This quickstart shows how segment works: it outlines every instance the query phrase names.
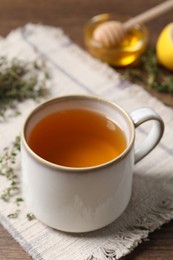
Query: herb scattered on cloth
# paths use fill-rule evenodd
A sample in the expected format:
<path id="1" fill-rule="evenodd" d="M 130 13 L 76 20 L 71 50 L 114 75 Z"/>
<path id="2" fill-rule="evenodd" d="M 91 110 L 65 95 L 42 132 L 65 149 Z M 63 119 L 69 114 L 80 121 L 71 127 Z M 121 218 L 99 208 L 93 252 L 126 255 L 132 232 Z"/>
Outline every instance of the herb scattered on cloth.
<path id="1" fill-rule="evenodd" d="M 13 165 L 15 165 L 17 155 L 20 150 L 20 138 L 18 135 L 15 140 L 10 147 L 5 147 L 0 157 L 0 175 L 6 177 L 10 184 L 8 188 L 6 188 L 2 194 L 1 193 L 0 198 L 7 202 L 13 197 L 14 193 L 18 192 L 18 177 L 15 172 Z M 18 198 L 17 198 L 16 202 L 19 203 Z"/>
<path id="2" fill-rule="evenodd" d="M 46 90 L 45 85 L 46 79 L 48 78 L 48 74 L 45 68 L 44 63 L 40 63 L 40 64 L 36 62 L 30 63 L 18 60 L 17 59 L 9 60 L 5 57 L 0 57 L 0 118 L 6 117 L 7 110 L 11 109 L 11 115 L 15 115 L 20 113 L 17 108 L 17 103 L 31 98 L 36 100 L 40 97 L 45 95 Z"/>
<path id="3" fill-rule="evenodd" d="M 18 135 L 9 147 L 5 147 L 0 157 L 0 176 L 6 178 L 8 183 L 8 187 L 0 194 L 0 199 L 1 199 L 7 203 L 13 201 L 16 206 L 16 210 L 8 215 L 9 218 L 13 219 L 18 218 L 19 215 L 21 211 L 20 206 L 23 201 L 23 197 L 19 197 L 20 191 L 20 182 L 18 174 L 16 172 L 16 167 L 17 161 L 20 151 L 20 138 Z M 26 214 L 27 219 L 30 221 L 36 218 L 35 217 L 35 216 L 30 212 Z"/>
<path id="4" fill-rule="evenodd" d="M 35 62 L 35 61 L 30 63 L 28 62 L 21 61 L 17 59 L 9 60 L 5 57 L 0 57 L 0 117 L 1 121 L 6 118 L 10 116 L 14 116 L 20 114 L 20 112 L 18 109 L 18 103 L 28 99 L 40 100 L 38 99 L 47 95 L 48 91 L 46 86 L 46 82 L 49 77 L 47 70 L 43 61 Z M 13 200 L 16 206 L 16 210 L 8 215 L 9 218 L 17 218 L 20 213 L 20 206 L 23 200 L 20 196 L 19 198 L 20 190 L 20 185 L 19 177 L 16 172 L 16 164 L 18 156 L 20 152 L 20 138 L 18 135 L 10 146 L 5 148 L 0 156 L 0 176 L 7 179 L 8 183 L 8 187 L 0 194 L 0 198 L 7 203 Z M 35 218 L 32 213 L 29 213 L 25 216 L 30 220 Z"/>
<path id="5" fill-rule="evenodd" d="M 172 72 L 165 69 L 160 65 L 158 63 L 155 50 L 153 47 L 148 47 L 147 49 L 140 58 L 138 62 L 138 63 L 126 68 L 120 69 L 119 70 L 123 78 L 129 80 L 134 83 L 141 85 L 147 90 L 151 92 L 152 91 L 157 92 L 164 95 L 164 94 L 168 94 L 173 96 L 173 74 Z"/>
<path id="6" fill-rule="evenodd" d="M 8 183 L 8 187 L 0 194 L 0 199 L 5 200 L 3 201 L 8 202 L 15 198 L 14 202 L 16 205 L 16 211 L 8 215 L 9 218 L 17 218 L 20 212 L 19 206 L 23 200 L 21 197 L 18 197 L 19 189 L 19 178 L 17 174 L 16 175 L 15 165 L 17 160 L 17 156 L 20 151 L 20 138 L 21 137 L 17 136 L 11 146 L 7 147 L 4 148 L 3 152 L 0 157 L 0 175 L 7 179 Z"/>

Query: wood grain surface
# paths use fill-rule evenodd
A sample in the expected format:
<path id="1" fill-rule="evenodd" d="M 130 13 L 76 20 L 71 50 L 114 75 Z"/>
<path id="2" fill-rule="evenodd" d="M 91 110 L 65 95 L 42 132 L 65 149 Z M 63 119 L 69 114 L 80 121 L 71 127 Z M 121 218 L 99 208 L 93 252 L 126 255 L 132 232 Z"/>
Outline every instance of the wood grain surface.
<path id="1" fill-rule="evenodd" d="M 12 30 L 29 22 L 57 26 L 61 27 L 70 38 L 81 47 L 84 48 L 83 37 L 83 27 L 89 18 L 97 14 L 108 12 L 113 13 L 127 14 L 131 16 L 134 16 L 162 2 L 164 2 L 160 0 L 94 0 L 90 1 L 78 0 L 4 0 L 0 0 L 0 35 L 5 36 Z M 123 258 L 125 260 L 147 260 L 151 259 L 160 260 L 173 260 L 173 220 L 170 223 L 166 224 L 159 230 L 152 233 L 149 237 L 149 241 L 144 242 L 140 245 L 129 255 Z M 0 260 L 27 260 L 31 259 L 0 224 Z M 162 28 L 173 20 L 173 12 L 171 10 L 164 15 L 148 23 L 147 25 L 150 31 L 150 43 L 155 44 L 158 36 Z M 171 97 L 167 97 L 171 100 L 170 104 L 173 104 Z"/>

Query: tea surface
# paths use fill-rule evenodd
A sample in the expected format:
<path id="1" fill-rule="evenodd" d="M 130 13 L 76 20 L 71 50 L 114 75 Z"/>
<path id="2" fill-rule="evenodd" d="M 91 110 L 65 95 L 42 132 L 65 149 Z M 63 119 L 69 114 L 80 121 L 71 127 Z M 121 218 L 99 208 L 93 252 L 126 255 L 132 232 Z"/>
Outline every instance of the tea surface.
<path id="1" fill-rule="evenodd" d="M 101 114 L 89 110 L 77 109 L 73 109 L 71 110 L 65 110 L 54 113 L 46 117 L 36 124 L 36 125 L 32 130 L 28 139 L 28 144 L 33 151 L 42 158 L 55 164 L 71 167 L 86 167 L 100 165 L 113 159 L 120 155 L 126 149 L 126 138 L 121 128 L 112 121 Z"/>

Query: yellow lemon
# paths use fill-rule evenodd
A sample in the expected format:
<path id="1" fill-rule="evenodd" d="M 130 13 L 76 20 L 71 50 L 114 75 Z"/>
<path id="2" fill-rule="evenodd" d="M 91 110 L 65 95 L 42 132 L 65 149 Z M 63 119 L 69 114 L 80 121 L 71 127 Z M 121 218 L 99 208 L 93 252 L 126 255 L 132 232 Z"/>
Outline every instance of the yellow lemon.
<path id="1" fill-rule="evenodd" d="M 170 23 L 162 30 L 158 38 L 156 46 L 156 50 L 158 62 L 167 68 L 171 70 L 173 70 L 173 23 Z"/>

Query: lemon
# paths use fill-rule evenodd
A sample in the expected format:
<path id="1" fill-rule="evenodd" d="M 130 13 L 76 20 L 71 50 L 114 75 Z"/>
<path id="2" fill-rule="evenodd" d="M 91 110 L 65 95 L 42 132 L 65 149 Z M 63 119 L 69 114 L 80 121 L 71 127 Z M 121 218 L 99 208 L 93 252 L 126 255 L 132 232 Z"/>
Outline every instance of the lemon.
<path id="1" fill-rule="evenodd" d="M 158 38 L 156 46 L 156 51 L 158 62 L 164 66 L 168 69 L 173 70 L 173 23 L 170 23 L 162 30 Z"/>

